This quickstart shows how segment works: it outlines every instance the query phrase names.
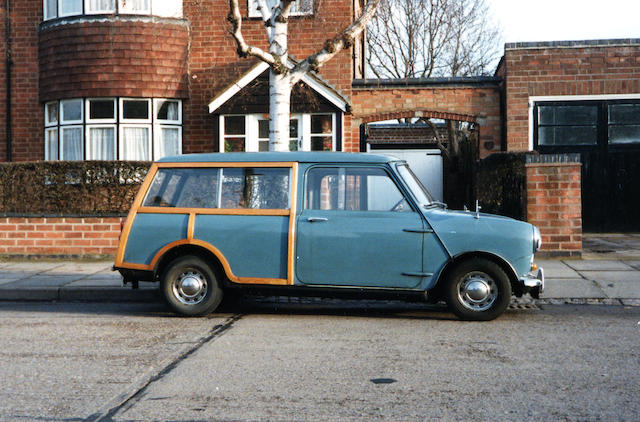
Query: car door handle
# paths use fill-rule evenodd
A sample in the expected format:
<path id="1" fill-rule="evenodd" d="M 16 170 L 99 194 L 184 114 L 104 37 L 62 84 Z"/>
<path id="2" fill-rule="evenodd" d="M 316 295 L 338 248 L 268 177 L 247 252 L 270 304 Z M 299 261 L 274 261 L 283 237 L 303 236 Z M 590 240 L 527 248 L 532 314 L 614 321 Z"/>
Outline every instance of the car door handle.
<path id="1" fill-rule="evenodd" d="M 307 221 L 312 223 L 315 222 L 324 222 L 328 221 L 328 219 L 323 217 L 309 217 L 307 220 Z"/>

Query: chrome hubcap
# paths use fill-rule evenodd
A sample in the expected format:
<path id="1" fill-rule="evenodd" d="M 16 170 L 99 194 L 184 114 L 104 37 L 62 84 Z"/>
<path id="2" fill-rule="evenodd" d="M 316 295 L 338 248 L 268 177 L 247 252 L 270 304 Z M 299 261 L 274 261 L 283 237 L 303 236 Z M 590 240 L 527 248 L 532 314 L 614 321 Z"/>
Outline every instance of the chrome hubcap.
<path id="1" fill-rule="evenodd" d="M 203 274 L 196 270 L 191 269 L 181 273 L 173 283 L 173 291 L 174 295 L 181 303 L 189 305 L 194 305 L 202 302 L 208 291 L 208 285 L 206 279 Z"/>
<path id="2" fill-rule="evenodd" d="M 483 311 L 489 309 L 497 299 L 498 291 L 495 281 L 488 275 L 482 272 L 470 272 L 462 279 L 458 285 L 458 297 L 461 303 L 468 309 L 475 311 Z"/>

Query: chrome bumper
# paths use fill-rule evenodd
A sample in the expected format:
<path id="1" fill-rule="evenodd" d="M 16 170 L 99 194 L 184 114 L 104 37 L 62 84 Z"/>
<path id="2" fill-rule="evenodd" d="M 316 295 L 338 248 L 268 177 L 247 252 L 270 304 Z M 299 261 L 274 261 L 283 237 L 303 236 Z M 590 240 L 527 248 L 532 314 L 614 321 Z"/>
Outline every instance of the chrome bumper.
<path id="1" fill-rule="evenodd" d="M 525 292 L 529 292 L 533 298 L 538 298 L 540 293 L 544 291 L 545 284 L 544 281 L 544 272 L 542 268 L 538 268 L 535 272 L 531 272 L 520 278 L 520 281 L 523 285 Z"/>

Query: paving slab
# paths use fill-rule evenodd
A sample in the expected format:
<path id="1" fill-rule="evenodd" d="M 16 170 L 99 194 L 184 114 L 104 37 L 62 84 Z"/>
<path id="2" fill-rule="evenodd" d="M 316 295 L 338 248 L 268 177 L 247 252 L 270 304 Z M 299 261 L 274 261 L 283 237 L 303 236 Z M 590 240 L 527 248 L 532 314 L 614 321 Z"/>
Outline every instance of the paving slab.
<path id="1" fill-rule="evenodd" d="M 130 286 L 131 285 L 123 286 L 121 277 L 116 278 L 112 277 L 107 278 L 105 277 L 93 277 L 89 278 L 84 278 L 77 280 L 63 286 L 65 289 L 70 288 L 95 287 L 113 287 L 124 288 L 128 290 L 132 290 Z M 158 288 L 158 283 L 154 282 L 139 282 L 139 288 Z"/>
<path id="2" fill-rule="evenodd" d="M 633 271 L 636 269 L 622 261 L 614 260 L 568 260 L 564 263 L 578 272 L 587 271 Z"/>
<path id="3" fill-rule="evenodd" d="M 556 298 L 608 298 L 606 294 L 597 284 L 592 281 L 583 279 L 551 279 L 547 278 L 545 281 L 545 291 L 541 294 L 541 298 L 547 299 Z"/>
<path id="4" fill-rule="evenodd" d="M 640 270 L 640 260 L 625 260 L 624 263 L 638 270 Z"/>
<path id="5" fill-rule="evenodd" d="M 607 295 L 609 298 L 640 298 L 640 271 L 582 271 L 583 275 L 587 278 L 596 282 Z"/>
<path id="6" fill-rule="evenodd" d="M 54 288 L 61 287 L 74 281 L 79 279 L 82 276 L 77 274 L 57 275 L 47 275 L 37 274 L 30 277 L 21 279 L 8 284 L 3 285 L 4 288 L 29 288 L 52 287 Z"/>
<path id="7" fill-rule="evenodd" d="M 88 263 L 82 262 L 67 262 L 60 266 L 55 268 L 50 271 L 52 273 L 79 273 L 88 275 L 97 273 L 102 271 L 111 270 L 113 263 L 109 262 L 104 262 L 89 262 Z"/>
<path id="8" fill-rule="evenodd" d="M 562 261 L 554 260 L 540 260 L 536 259 L 535 261 L 539 267 L 543 268 L 546 277 L 551 278 L 565 279 L 570 278 L 577 278 L 579 279 L 583 277 L 579 273 Z"/>

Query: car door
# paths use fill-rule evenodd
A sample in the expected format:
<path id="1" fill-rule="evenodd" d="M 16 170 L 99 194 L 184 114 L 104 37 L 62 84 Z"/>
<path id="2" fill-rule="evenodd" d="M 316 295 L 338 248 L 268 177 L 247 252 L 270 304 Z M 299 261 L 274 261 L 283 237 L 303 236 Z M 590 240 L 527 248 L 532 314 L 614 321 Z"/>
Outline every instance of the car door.
<path id="1" fill-rule="evenodd" d="M 305 173 L 303 208 L 297 219 L 296 275 L 300 282 L 310 285 L 322 285 L 397 288 L 415 288 L 421 283 L 422 275 L 423 220 L 419 214 L 412 208 L 401 190 L 384 167 L 352 165 L 331 167 L 323 166 L 312 167 Z"/>

